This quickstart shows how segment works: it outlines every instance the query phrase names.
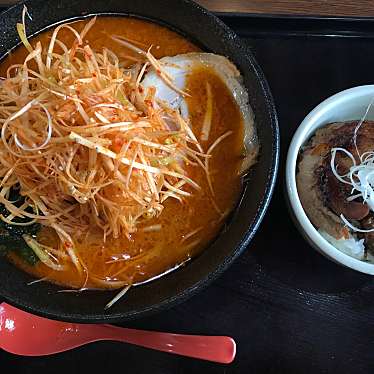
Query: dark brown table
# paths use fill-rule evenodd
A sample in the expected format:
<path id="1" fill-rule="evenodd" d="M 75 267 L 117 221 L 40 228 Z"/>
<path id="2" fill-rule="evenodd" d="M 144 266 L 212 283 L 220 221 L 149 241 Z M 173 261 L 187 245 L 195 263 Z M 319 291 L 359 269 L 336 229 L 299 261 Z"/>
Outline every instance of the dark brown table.
<path id="1" fill-rule="evenodd" d="M 234 12 L 260 14 L 269 14 L 310 15 L 362 17 L 374 16 L 374 1 L 370 0 L 280 0 L 197 0 L 198 3 L 215 12 Z M 18 0 L 0 0 L 0 6 L 4 6 L 16 3 Z"/>

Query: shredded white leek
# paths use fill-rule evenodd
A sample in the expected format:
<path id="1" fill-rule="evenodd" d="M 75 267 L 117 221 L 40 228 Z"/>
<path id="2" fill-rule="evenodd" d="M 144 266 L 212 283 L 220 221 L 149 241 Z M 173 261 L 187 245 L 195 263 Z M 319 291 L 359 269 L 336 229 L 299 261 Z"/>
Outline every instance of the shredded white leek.
<path id="1" fill-rule="evenodd" d="M 351 192 L 351 196 L 348 197 L 347 201 L 352 201 L 360 198 L 363 200 L 363 204 L 367 204 L 371 211 L 374 211 L 374 151 L 370 151 L 360 154 L 357 148 L 356 140 L 358 128 L 362 125 L 363 120 L 361 120 L 355 128 L 354 136 L 354 140 L 358 157 L 360 161 L 358 164 L 353 154 L 344 148 L 337 147 L 331 149 L 331 159 L 330 163 L 331 169 L 335 177 L 342 183 L 350 185 L 352 187 Z M 337 152 L 342 152 L 353 162 L 348 171 L 345 175 L 340 175 L 337 170 L 336 157 Z M 340 217 L 346 226 L 356 232 L 367 233 L 374 232 L 374 228 L 365 230 L 356 227 L 345 218 L 343 214 Z M 369 105 L 364 117 L 366 116 L 371 104 Z"/>
<path id="2" fill-rule="evenodd" d="M 131 284 L 125 287 L 109 302 L 108 302 L 104 308 L 106 310 L 112 307 L 118 300 L 124 296 L 131 287 Z"/>
<path id="3" fill-rule="evenodd" d="M 47 252 L 42 249 L 37 241 L 30 236 L 26 234 L 22 236 L 29 248 L 32 249 L 36 256 L 46 265 L 52 269 L 57 271 L 61 271 L 65 268 L 61 265 L 57 264 L 48 256 Z"/>
<path id="4" fill-rule="evenodd" d="M 206 110 L 202 127 L 201 136 L 201 140 L 206 142 L 209 138 L 212 123 L 213 107 L 213 100 L 211 86 L 208 81 L 206 84 L 207 99 L 206 106 Z"/>

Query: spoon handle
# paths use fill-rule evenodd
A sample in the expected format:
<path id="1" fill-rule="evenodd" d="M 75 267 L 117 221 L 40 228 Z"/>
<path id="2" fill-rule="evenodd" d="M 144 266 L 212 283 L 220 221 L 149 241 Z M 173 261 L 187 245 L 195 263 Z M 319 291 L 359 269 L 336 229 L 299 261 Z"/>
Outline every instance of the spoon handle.
<path id="1" fill-rule="evenodd" d="M 234 360 L 236 352 L 236 346 L 235 342 L 232 338 L 225 336 L 210 336 L 188 335 L 139 330 L 116 327 L 110 325 L 100 326 L 100 338 L 106 340 L 115 340 L 157 350 L 220 363 L 230 363 Z"/>

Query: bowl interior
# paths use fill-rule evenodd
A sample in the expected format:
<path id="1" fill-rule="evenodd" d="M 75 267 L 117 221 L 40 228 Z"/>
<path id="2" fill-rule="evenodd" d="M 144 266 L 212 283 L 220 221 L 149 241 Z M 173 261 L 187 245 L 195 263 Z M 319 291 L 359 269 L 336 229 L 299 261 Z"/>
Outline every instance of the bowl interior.
<path id="1" fill-rule="evenodd" d="M 240 70 L 249 93 L 250 102 L 254 111 L 261 148 L 261 154 L 258 162 L 251 171 L 243 192 L 240 203 L 226 227 L 215 241 L 201 254 L 184 267 L 158 280 L 133 289 L 126 296 L 126 300 L 118 303 L 105 312 L 102 307 L 115 295 L 109 292 L 59 293 L 60 287 L 47 283 L 38 283 L 31 286 L 24 286 L 31 280 L 29 276 L 15 268 L 6 261 L 0 261 L 0 294 L 13 304 L 34 313 L 61 320 L 85 322 L 115 322 L 136 317 L 163 309 L 187 298 L 216 278 L 246 247 L 253 236 L 267 208 L 274 186 L 278 162 L 279 138 L 276 115 L 271 95 L 265 79 L 250 51 L 242 44 L 237 36 L 218 19 L 194 3 L 186 0 L 157 0 L 149 1 L 127 0 L 79 0 L 31 0 L 25 3 L 34 20 L 30 24 L 29 35 L 34 35 L 54 24 L 67 20 L 95 14 L 134 16 L 148 19 L 168 26 L 200 45 L 204 50 L 227 56 Z M 17 5 L 0 16 L 0 58 L 19 43 L 15 25 L 19 21 L 23 5 Z"/>
<path id="2" fill-rule="evenodd" d="M 288 196 L 289 204 L 293 212 L 298 227 L 308 242 L 314 246 L 318 251 L 334 261 L 348 267 L 361 272 L 369 274 L 374 274 L 374 264 L 362 261 L 342 252 L 336 248 L 320 235 L 309 219 L 303 208 L 297 192 L 296 176 L 298 156 L 301 148 L 310 138 L 315 132 L 319 128 L 333 122 L 366 119 L 374 119 L 374 85 L 367 85 L 352 88 L 338 93 L 330 97 L 321 103 L 306 116 L 293 137 L 288 153 L 286 168 L 286 187 Z"/>

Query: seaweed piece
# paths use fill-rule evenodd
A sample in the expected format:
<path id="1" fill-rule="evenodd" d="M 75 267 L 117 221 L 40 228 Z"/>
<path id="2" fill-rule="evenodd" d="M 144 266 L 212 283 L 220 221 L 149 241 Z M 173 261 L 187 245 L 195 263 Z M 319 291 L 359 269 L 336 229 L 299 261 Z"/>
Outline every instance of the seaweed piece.
<path id="1" fill-rule="evenodd" d="M 19 247 L 14 249 L 14 252 L 20 257 L 28 264 L 33 266 L 40 261 L 39 259 L 31 249 L 23 243 L 23 245 Z"/>
<path id="2" fill-rule="evenodd" d="M 8 254 L 9 250 L 9 249 L 6 245 L 2 244 L 0 246 L 0 257 L 4 257 Z"/>
<path id="3" fill-rule="evenodd" d="M 28 247 L 26 243 L 22 237 L 17 237 L 9 235 L 6 231 L 5 234 L 3 229 L 0 229 L 0 257 L 5 257 L 10 253 L 8 252 L 13 252 L 17 254 L 23 260 L 30 265 L 35 265 L 39 260 L 33 251 Z"/>
<path id="4" fill-rule="evenodd" d="M 35 265 L 39 260 L 32 250 L 28 246 L 22 237 L 23 234 L 34 236 L 39 232 L 41 225 L 37 223 L 25 226 L 16 225 L 12 225 L 0 220 L 0 256 L 6 256 L 11 251 L 15 252 L 21 258 L 31 265 Z M 10 194 L 9 199 L 17 202 L 17 205 L 22 205 L 25 199 L 19 195 L 18 192 L 13 189 Z M 9 212 L 2 203 L 0 205 L 0 214 L 7 218 Z M 16 218 L 12 221 L 17 222 L 27 222 L 28 219 Z"/>

